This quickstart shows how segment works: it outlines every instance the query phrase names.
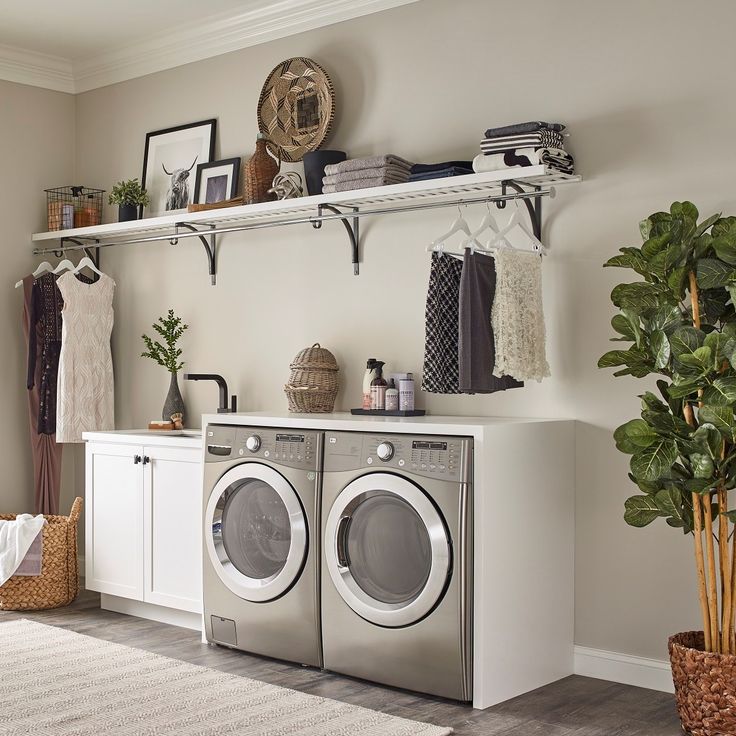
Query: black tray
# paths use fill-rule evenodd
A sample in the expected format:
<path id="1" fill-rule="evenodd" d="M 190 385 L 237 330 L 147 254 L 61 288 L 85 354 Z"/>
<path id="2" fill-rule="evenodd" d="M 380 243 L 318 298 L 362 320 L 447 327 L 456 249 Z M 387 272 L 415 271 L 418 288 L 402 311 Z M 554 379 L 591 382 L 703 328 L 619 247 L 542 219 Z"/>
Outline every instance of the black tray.
<path id="1" fill-rule="evenodd" d="M 355 409 L 351 409 L 351 414 L 354 415 L 387 416 L 410 417 L 422 416 L 426 415 L 426 411 L 421 409 L 409 410 L 368 410 L 360 408 Z"/>

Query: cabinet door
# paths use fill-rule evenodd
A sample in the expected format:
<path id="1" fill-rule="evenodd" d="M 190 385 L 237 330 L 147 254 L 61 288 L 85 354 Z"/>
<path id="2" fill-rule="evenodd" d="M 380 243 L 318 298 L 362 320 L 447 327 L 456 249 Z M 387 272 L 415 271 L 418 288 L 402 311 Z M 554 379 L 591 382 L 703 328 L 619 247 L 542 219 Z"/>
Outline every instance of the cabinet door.
<path id="1" fill-rule="evenodd" d="M 202 546 L 201 538 L 202 494 L 201 451 L 194 449 L 145 446 L 144 451 L 145 464 L 144 480 L 144 601 L 193 612 L 202 612 L 202 584 L 201 580 Z"/>
<path id="2" fill-rule="evenodd" d="M 137 600 L 143 600 L 143 464 L 135 460 L 143 456 L 143 447 L 122 444 L 88 443 L 86 450 L 86 482 L 85 549 L 86 587 L 91 590 Z"/>

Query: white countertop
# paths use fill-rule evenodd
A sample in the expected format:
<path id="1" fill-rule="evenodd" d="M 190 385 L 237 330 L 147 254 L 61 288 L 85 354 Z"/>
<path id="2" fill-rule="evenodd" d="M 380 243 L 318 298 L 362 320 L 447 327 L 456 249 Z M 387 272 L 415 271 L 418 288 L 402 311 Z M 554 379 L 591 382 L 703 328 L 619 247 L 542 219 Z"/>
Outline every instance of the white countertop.
<path id="1" fill-rule="evenodd" d="M 203 444 L 201 430 L 168 431 L 140 429 L 138 430 L 118 430 L 87 432 L 83 433 L 83 439 L 88 442 L 106 442 L 141 445 L 149 445 L 201 449 Z"/>
<path id="2" fill-rule="evenodd" d="M 253 426 L 270 426 L 274 427 L 352 431 L 401 432 L 413 432 L 421 434 L 471 435 L 477 436 L 487 428 L 495 428 L 514 424 L 551 423 L 571 420 L 561 419 L 451 416 L 429 415 L 414 417 L 405 417 L 353 415 L 348 412 L 302 414 L 285 412 L 262 411 L 264 412 L 243 412 L 232 414 L 203 414 L 203 427 L 209 424 Z"/>

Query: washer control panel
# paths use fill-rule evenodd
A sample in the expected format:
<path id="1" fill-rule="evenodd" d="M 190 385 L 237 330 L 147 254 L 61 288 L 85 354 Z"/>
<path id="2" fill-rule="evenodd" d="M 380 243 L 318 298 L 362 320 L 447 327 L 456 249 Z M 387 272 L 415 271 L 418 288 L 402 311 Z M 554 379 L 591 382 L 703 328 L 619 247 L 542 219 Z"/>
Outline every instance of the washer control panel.
<path id="1" fill-rule="evenodd" d="M 407 435 L 387 435 L 338 432 L 325 434 L 325 472 L 368 468 L 372 470 L 393 469 L 422 476 L 465 482 L 469 479 L 472 454 L 472 439 L 464 437 L 443 437 Z"/>
<path id="2" fill-rule="evenodd" d="M 205 441 L 205 462 L 217 462 L 241 459 L 261 459 L 284 466 L 314 470 L 318 470 L 321 450 L 320 432 L 300 432 L 262 427 L 240 427 L 225 425 L 207 425 Z"/>

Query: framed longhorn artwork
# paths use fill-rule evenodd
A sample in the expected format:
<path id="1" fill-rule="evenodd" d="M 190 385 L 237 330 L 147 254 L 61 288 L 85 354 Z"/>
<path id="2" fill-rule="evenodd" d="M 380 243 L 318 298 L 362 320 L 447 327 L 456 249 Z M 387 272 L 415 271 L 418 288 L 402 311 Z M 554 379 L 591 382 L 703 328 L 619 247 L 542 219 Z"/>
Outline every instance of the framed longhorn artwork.
<path id="1" fill-rule="evenodd" d="M 202 121 L 151 132 L 146 135 L 142 179 L 143 185 L 150 197 L 150 203 L 140 217 L 153 217 L 185 211 L 190 203 L 196 201 L 195 179 L 198 165 L 210 163 L 214 159 L 216 128 L 216 119 Z"/>

